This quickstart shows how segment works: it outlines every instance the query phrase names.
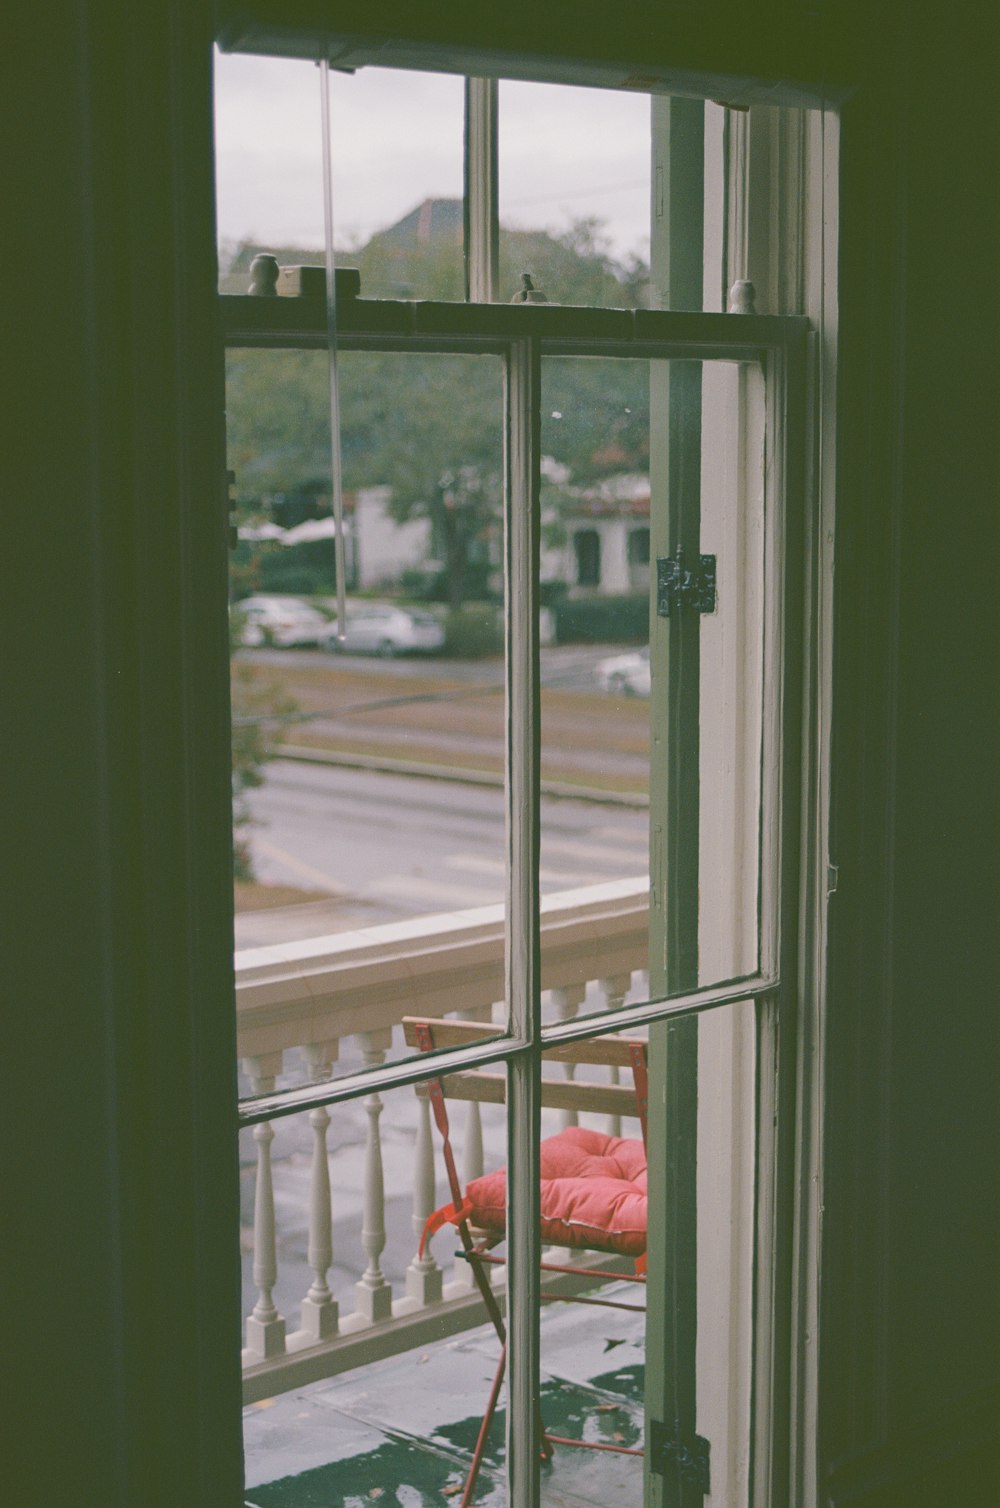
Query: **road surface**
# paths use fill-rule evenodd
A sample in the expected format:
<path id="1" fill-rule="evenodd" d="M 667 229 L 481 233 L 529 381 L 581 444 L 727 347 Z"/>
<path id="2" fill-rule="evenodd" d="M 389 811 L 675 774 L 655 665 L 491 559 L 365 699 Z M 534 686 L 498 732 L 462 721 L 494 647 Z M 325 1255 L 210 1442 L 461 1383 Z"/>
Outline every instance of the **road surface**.
<path id="1" fill-rule="evenodd" d="M 286 936 L 328 931 L 494 903 L 504 898 L 504 815 L 501 789 L 277 760 L 267 767 L 265 784 L 249 796 L 255 822 L 250 841 L 258 880 L 270 884 L 293 885 L 333 898 L 294 908 L 286 918 L 275 912 L 243 913 L 237 920 L 237 946 L 255 946 Z M 557 798 L 542 798 L 541 885 L 543 894 L 647 872 L 647 812 L 623 807 Z"/>

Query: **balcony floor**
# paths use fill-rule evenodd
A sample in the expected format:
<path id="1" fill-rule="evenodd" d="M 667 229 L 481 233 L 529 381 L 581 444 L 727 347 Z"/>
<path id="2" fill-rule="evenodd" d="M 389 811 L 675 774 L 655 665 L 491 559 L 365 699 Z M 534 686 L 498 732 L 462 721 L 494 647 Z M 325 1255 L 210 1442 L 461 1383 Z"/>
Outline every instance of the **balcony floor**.
<path id="1" fill-rule="evenodd" d="M 459 1501 L 499 1351 L 492 1327 L 485 1326 L 448 1341 L 356 1369 L 350 1373 L 249 1407 L 244 1414 L 247 1508 L 425 1508 Z M 639 1313 L 552 1303 L 542 1310 L 542 1409 L 546 1427 L 556 1434 L 630 1446 L 641 1445 L 644 1373 L 644 1315 Z M 557 1447 L 553 1465 L 542 1469 L 542 1508 L 642 1508 L 642 1459 L 605 1452 Z M 476 1491 L 478 1508 L 501 1508 L 505 1501 L 503 1470 L 504 1409 L 502 1397 Z M 634 1284 L 610 1284 L 604 1294 L 624 1302 L 637 1302 Z"/>

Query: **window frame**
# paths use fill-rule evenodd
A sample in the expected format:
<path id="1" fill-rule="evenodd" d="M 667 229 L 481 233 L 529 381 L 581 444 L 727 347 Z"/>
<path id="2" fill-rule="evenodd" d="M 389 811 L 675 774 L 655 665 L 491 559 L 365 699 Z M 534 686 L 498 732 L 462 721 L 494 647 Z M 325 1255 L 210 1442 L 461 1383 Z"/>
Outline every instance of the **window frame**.
<path id="1" fill-rule="evenodd" d="M 509 1311 L 508 1481 L 511 1505 L 527 1508 L 538 1499 L 538 1419 L 532 1404 L 538 1386 L 539 1088 L 541 1053 L 555 1044 L 661 1022 L 688 1020 L 705 1011 L 755 1002 L 758 1040 L 757 1219 L 754 1264 L 754 1415 L 751 1423 L 755 1454 L 771 1456 L 772 1402 L 788 1388 L 780 1338 L 787 1320 L 788 1223 L 795 1014 L 792 996 L 799 938 L 797 823 L 801 714 L 796 687 L 801 671 L 797 630 L 803 571 L 801 509 L 788 504 L 802 470 L 807 320 L 797 317 L 578 308 L 550 305 L 343 300 L 336 314 L 338 349 L 500 354 L 505 364 L 507 478 L 505 488 L 507 718 L 507 1031 L 485 1044 L 443 1050 L 433 1056 L 435 1073 L 505 1063 L 508 1077 L 508 1282 L 521 1298 Z M 767 405 L 770 557 L 767 566 L 777 587 L 764 624 L 766 664 L 778 666 L 778 683 L 765 686 L 761 820 L 761 951 L 758 972 L 748 977 L 542 1027 L 540 1009 L 538 854 L 539 836 L 539 605 L 540 365 L 543 354 L 757 362 L 763 368 Z M 229 346 L 318 348 L 329 342 L 324 300 L 240 298 L 221 298 L 223 334 Z M 239 1103 L 240 1128 L 427 1079 L 429 1066 L 425 1058 L 366 1069 L 333 1082 L 268 1093 Z"/>

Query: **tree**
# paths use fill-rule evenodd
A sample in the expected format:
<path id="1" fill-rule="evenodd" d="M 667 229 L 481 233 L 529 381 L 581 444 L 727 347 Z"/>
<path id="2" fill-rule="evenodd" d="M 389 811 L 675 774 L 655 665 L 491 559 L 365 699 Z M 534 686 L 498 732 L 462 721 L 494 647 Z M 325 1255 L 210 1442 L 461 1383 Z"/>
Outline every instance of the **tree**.
<path id="1" fill-rule="evenodd" d="M 497 357 L 345 352 L 340 355 L 340 414 L 344 484 L 350 490 L 383 483 L 392 487 L 392 511 L 399 521 L 421 516 L 430 519 L 434 553 L 445 565 L 447 600 L 457 608 L 476 584 L 472 567 L 488 557 L 500 512 L 503 420 L 501 367 Z M 324 352 L 241 350 L 228 355 L 228 408 L 231 463 L 244 504 L 301 487 L 329 467 L 328 365 Z M 648 464 L 648 363 L 552 357 L 543 366 L 543 450 L 568 470 L 577 488 L 622 471 L 644 471 Z M 624 269 L 612 261 L 595 220 L 582 220 L 565 233 L 501 230 L 500 287 L 515 289 L 526 270 L 551 299 L 566 303 L 635 306 L 645 295 L 645 267 L 636 258 Z M 375 237 L 350 257 L 361 273 L 363 295 L 462 298 L 461 244 L 454 215 L 441 215 L 442 231 L 422 241 L 407 230 L 415 215 Z M 305 252 L 284 251 L 280 260 L 322 260 Z M 244 247 L 235 261 L 248 264 L 258 247 Z"/>
<path id="2" fill-rule="evenodd" d="M 230 616 L 231 684 L 231 762 L 233 817 L 233 863 L 235 880 L 252 881 L 254 876 L 249 834 L 253 820 L 246 794 L 263 784 L 263 767 L 273 755 L 267 731 L 269 725 L 288 717 L 296 710 L 295 704 L 276 683 L 259 680 L 250 666 L 232 658 L 239 641 L 240 616 L 237 609 Z"/>

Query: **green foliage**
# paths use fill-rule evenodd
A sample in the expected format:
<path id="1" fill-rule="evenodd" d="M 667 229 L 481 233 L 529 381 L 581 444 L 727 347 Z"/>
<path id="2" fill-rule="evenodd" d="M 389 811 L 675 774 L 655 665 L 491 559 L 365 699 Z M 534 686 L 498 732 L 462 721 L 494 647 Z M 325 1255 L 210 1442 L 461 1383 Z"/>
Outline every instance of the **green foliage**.
<path id="1" fill-rule="evenodd" d="M 241 501 L 251 505 L 268 494 L 291 491 L 330 471 L 328 359 L 325 352 L 309 351 L 239 349 L 226 353 L 228 465 L 235 471 Z"/>
<path id="2" fill-rule="evenodd" d="M 475 604 L 449 613 L 445 626 L 446 637 L 444 654 L 456 658 L 483 658 L 497 655 L 503 652 L 503 627 L 500 615 L 495 607 L 485 604 Z"/>
<path id="3" fill-rule="evenodd" d="M 591 643 L 616 642 L 647 642 L 649 635 L 649 600 L 646 592 L 619 596 L 597 596 L 582 598 L 564 597 L 554 605 L 557 642 L 562 643 L 574 642 Z"/>
<path id="4" fill-rule="evenodd" d="M 269 593 L 303 595 L 332 594 L 336 589 L 332 541 L 312 541 L 290 546 L 273 546 L 260 553 L 258 568 L 260 590 Z"/>
<path id="5" fill-rule="evenodd" d="M 295 712 L 296 705 L 275 682 L 263 682 L 256 677 L 252 667 L 233 658 L 231 665 L 231 767 L 233 814 L 233 856 L 235 880 L 250 881 L 254 879 L 249 837 L 253 821 L 246 793 L 262 785 L 264 766 L 273 753 L 274 726 L 277 721 Z M 230 641 L 231 657 L 237 646 L 240 627 L 240 616 L 238 606 L 230 613 Z"/>
<path id="6" fill-rule="evenodd" d="M 260 545 L 254 542 L 239 540 L 229 554 L 229 579 L 231 599 L 237 602 L 259 590 L 261 578 L 260 563 L 262 551 Z"/>
<path id="7" fill-rule="evenodd" d="M 614 262 L 602 237 L 600 221 L 594 218 L 580 219 L 567 231 L 557 236 L 542 231 L 500 230 L 499 266 L 500 298 L 506 300 L 521 286 L 521 273 L 530 273 L 535 287 L 543 291 L 549 301 L 569 305 L 603 307 L 644 307 L 648 294 L 648 268 L 636 258 L 624 268 Z"/>

